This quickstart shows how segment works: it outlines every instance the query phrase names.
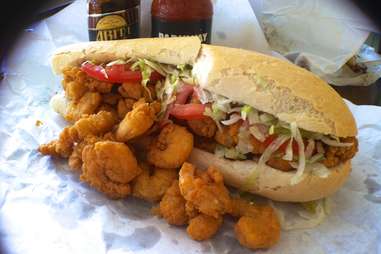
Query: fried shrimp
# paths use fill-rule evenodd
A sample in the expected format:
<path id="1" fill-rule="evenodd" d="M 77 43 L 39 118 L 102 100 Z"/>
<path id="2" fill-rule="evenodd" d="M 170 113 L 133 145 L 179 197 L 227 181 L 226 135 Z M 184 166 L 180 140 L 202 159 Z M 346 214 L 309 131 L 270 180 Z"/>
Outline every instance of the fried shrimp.
<path id="1" fill-rule="evenodd" d="M 40 145 L 39 152 L 45 155 L 49 155 L 58 156 L 65 158 L 69 157 L 73 150 L 74 143 L 79 142 L 88 136 L 94 136 L 101 135 L 111 130 L 116 122 L 115 116 L 111 112 L 101 111 L 96 114 L 85 117 L 79 120 L 72 126 L 64 128 L 60 134 L 58 139 L 51 142 L 47 144 Z"/>
<path id="2" fill-rule="evenodd" d="M 101 138 L 94 136 L 90 136 L 92 135 L 85 137 L 84 140 L 83 140 L 75 145 L 71 154 L 68 159 L 68 164 L 71 169 L 74 170 L 80 171 L 82 166 L 82 152 L 84 148 L 88 145 L 90 145 L 94 144 L 99 141 L 101 141 Z"/>
<path id="3" fill-rule="evenodd" d="M 63 130 L 60 134 L 58 139 L 50 142 L 49 143 L 40 145 L 38 149 L 39 152 L 44 155 L 49 155 L 66 158 L 69 157 L 73 150 L 73 146 L 77 139 L 77 134 L 75 130 L 71 127 L 67 127 L 63 129 Z"/>
<path id="4" fill-rule="evenodd" d="M 87 78 L 85 73 L 80 70 L 80 68 L 76 67 L 68 67 L 63 70 L 63 74 L 64 79 L 62 81 L 62 85 L 65 91 L 65 94 L 68 99 L 75 101 L 79 100 L 86 92 L 88 89 L 85 83 L 85 82 Z"/>
<path id="5" fill-rule="evenodd" d="M 117 104 L 117 112 L 120 119 L 124 119 L 127 113 L 131 111 L 133 109 L 133 105 L 136 101 L 132 99 L 126 98 L 128 99 L 120 99 Z"/>
<path id="6" fill-rule="evenodd" d="M 273 208 L 268 205 L 256 205 L 253 203 L 240 198 L 232 198 L 232 209 L 230 214 L 235 217 L 240 218 L 235 227 L 235 231 L 238 241 L 244 246 L 252 249 L 263 248 L 267 248 L 272 246 L 278 242 L 280 235 L 280 223 Z"/>
<path id="7" fill-rule="evenodd" d="M 156 112 L 154 107 L 149 104 L 144 102 L 144 100 L 140 100 L 134 104 L 132 111 L 128 112 L 124 118 L 119 125 L 116 134 L 117 140 L 124 142 L 139 136 L 143 134 L 153 125 L 155 118 L 155 114 Z"/>
<path id="8" fill-rule="evenodd" d="M 270 207 L 265 207 L 256 217 L 246 216 L 242 216 L 239 220 L 235 226 L 235 233 L 238 240 L 240 244 L 248 248 L 254 249 L 263 248 L 268 248 L 274 245 L 279 241 L 280 235 L 280 225 L 278 220 L 272 208 Z"/>
<path id="9" fill-rule="evenodd" d="M 354 137 L 348 137 L 346 138 L 341 138 L 340 142 L 349 143 L 353 143 L 353 145 L 348 147 L 343 147 L 325 146 L 325 159 L 323 160 L 323 164 L 328 168 L 336 166 L 342 162 L 350 159 L 354 157 L 354 156 L 358 150 L 358 140 Z"/>
<path id="10" fill-rule="evenodd" d="M 101 135 L 111 130 L 116 123 L 117 121 L 114 114 L 105 111 L 101 111 L 96 114 L 81 119 L 74 124 L 73 127 L 76 131 L 79 138 L 79 139 L 83 139 L 85 137 L 89 135 Z"/>
<path id="11" fill-rule="evenodd" d="M 220 144 L 230 148 L 230 147 L 234 147 L 238 142 L 238 135 L 239 129 L 241 125 L 241 123 L 240 121 L 238 122 L 228 126 L 223 127 L 222 132 L 221 130 L 217 130 L 217 131 L 214 138 Z"/>
<path id="12" fill-rule="evenodd" d="M 149 162 L 157 167 L 164 168 L 177 168 L 181 166 L 188 158 L 193 148 L 193 135 L 183 127 L 173 124 L 169 124 L 164 127 L 161 131 L 159 135 L 151 144 L 148 151 L 147 158 L 148 162 Z"/>
<path id="13" fill-rule="evenodd" d="M 65 91 L 66 97 L 71 100 L 76 101 L 78 100 L 88 91 L 92 92 L 107 93 L 111 92 L 112 87 L 112 83 L 100 81 L 90 77 L 78 67 L 68 67 L 63 70 L 64 78 L 62 82 L 62 85 Z"/>
<path id="14" fill-rule="evenodd" d="M 142 83 L 130 82 L 124 82 L 119 88 L 118 90 L 121 95 L 126 98 L 129 98 L 137 100 L 141 98 L 142 96 L 142 92 L 143 88 L 141 84 Z"/>
<path id="15" fill-rule="evenodd" d="M 187 232 L 190 237 L 194 240 L 201 241 L 206 240 L 214 236 L 217 232 L 221 225 L 222 225 L 223 219 L 222 217 L 215 218 L 204 214 L 199 214 L 199 215 L 189 220 L 189 224 L 187 228 Z"/>
<path id="16" fill-rule="evenodd" d="M 143 199 L 151 202 L 155 202 L 160 200 L 166 191 L 171 185 L 173 181 L 177 176 L 177 171 L 173 169 L 166 169 L 154 168 L 151 173 L 150 170 L 147 166 L 149 165 L 141 165 L 143 172 L 133 181 L 132 188 L 132 195 Z"/>
<path id="17" fill-rule="evenodd" d="M 187 123 L 192 132 L 202 137 L 211 138 L 215 135 L 217 127 L 213 119 L 212 119 L 208 117 L 200 120 L 188 120 Z"/>
<path id="18" fill-rule="evenodd" d="M 237 198 L 233 197 L 235 198 L 231 198 L 232 210 L 231 208 L 230 214 L 235 217 L 247 216 L 256 217 L 257 217 L 263 207 L 267 207 L 263 205 L 256 205 L 253 203 L 241 198 Z"/>
<path id="19" fill-rule="evenodd" d="M 137 176 L 141 173 L 141 170 L 137 163 L 136 159 L 128 147 L 128 146 L 122 143 L 109 141 L 96 142 L 94 145 L 88 145 L 83 149 L 82 156 L 83 160 L 81 180 L 86 182 L 99 191 L 104 193 L 111 198 L 116 199 L 126 197 L 131 191 L 129 183 Z"/>
<path id="20" fill-rule="evenodd" d="M 209 167 L 206 172 L 198 173 L 196 175 L 196 170 L 192 164 L 184 163 L 179 173 L 179 186 L 182 194 L 187 202 L 192 203 L 195 208 L 202 213 L 217 218 L 231 210 L 231 202 L 228 190 L 225 187 L 222 174 L 214 167 Z"/>
<path id="21" fill-rule="evenodd" d="M 184 198 L 181 194 L 179 187 L 179 180 L 174 180 L 171 185 L 166 191 L 159 205 L 158 214 L 166 220 L 169 224 L 174 225 L 179 225 L 177 226 L 185 225 L 188 221 L 188 217 L 185 210 L 185 204 L 186 202 Z"/>
<path id="22" fill-rule="evenodd" d="M 100 105 L 102 101 L 102 97 L 99 93 L 93 92 L 87 92 L 79 99 L 78 103 L 74 102 L 69 103 L 67 114 L 66 113 L 65 117 L 66 120 L 71 122 L 79 120 L 82 116 L 92 114 L 96 112 L 96 110 Z"/>

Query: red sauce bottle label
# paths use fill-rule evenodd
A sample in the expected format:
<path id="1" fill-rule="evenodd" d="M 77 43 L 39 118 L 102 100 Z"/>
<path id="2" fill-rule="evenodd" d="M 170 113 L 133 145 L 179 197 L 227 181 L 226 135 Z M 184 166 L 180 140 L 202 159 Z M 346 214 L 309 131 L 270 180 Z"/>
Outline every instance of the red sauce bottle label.
<path id="1" fill-rule="evenodd" d="M 197 35 L 203 43 L 210 44 L 211 40 L 211 33 L 212 19 L 197 20 L 187 21 L 168 21 L 152 16 L 152 28 L 151 37 L 175 37 L 192 36 Z"/>
<path id="2" fill-rule="evenodd" d="M 129 9 L 106 13 L 96 14 L 89 14 L 88 17 L 89 33 L 89 37 L 90 41 L 94 41 L 115 40 L 131 38 L 139 38 L 139 7 L 135 7 Z"/>

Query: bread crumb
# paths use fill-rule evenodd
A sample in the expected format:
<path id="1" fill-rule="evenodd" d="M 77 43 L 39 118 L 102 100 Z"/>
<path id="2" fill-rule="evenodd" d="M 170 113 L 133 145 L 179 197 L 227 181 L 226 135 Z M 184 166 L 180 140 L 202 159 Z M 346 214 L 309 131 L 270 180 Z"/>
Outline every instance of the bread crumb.
<path id="1" fill-rule="evenodd" d="M 35 125 L 36 126 L 38 127 L 42 125 L 44 123 L 42 121 L 38 120 L 36 120 Z"/>

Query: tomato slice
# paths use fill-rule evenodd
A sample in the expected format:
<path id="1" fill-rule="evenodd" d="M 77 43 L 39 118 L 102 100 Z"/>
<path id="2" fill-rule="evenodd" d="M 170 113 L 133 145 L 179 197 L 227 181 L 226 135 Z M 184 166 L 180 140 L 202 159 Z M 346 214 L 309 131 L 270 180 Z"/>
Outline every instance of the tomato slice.
<path id="1" fill-rule="evenodd" d="M 86 61 L 81 66 L 81 70 L 87 74 L 89 76 L 101 81 L 108 81 L 108 76 L 105 69 L 101 66 L 96 65 Z"/>
<path id="2" fill-rule="evenodd" d="M 101 81 L 116 83 L 131 82 L 141 82 L 142 78 L 142 75 L 140 71 L 134 71 L 130 70 L 130 65 L 126 64 L 115 64 L 111 66 L 106 66 L 105 68 L 99 65 L 96 65 L 92 63 L 87 61 L 81 65 L 81 70 L 85 72 L 89 76 Z M 150 77 L 150 81 L 155 82 L 163 78 L 164 77 L 157 72 L 153 71 Z"/>
<path id="3" fill-rule="evenodd" d="M 140 82 L 142 79 L 142 75 L 140 71 L 131 71 L 127 65 L 123 64 L 113 64 L 115 65 L 105 67 L 105 70 L 108 76 L 108 81 L 116 83 L 131 82 Z"/>
<path id="4" fill-rule="evenodd" d="M 194 90 L 194 86 L 187 84 L 183 84 L 178 90 L 176 94 L 176 99 L 175 104 L 185 104 L 190 95 L 192 94 Z"/>
<path id="5" fill-rule="evenodd" d="M 159 73 L 157 71 L 153 71 L 150 76 L 150 82 L 154 82 L 155 83 L 157 81 L 164 79 L 164 76 L 163 76 Z"/>
<path id="6" fill-rule="evenodd" d="M 184 120 L 197 120 L 204 119 L 206 116 L 203 114 L 206 108 L 206 105 L 200 104 L 183 104 L 185 105 L 178 104 L 174 104 L 172 108 L 170 110 L 170 115 L 172 115 L 176 118 Z"/>

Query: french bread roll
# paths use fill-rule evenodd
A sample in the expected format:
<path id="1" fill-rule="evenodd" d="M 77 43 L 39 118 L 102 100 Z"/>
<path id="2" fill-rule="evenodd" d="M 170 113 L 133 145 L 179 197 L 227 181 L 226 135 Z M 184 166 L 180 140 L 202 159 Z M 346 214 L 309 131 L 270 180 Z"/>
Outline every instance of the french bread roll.
<path id="1" fill-rule="evenodd" d="M 312 73 L 286 61 L 251 51 L 239 49 L 208 45 L 202 45 L 201 51 L 194 65 L 193 73 L 201 87 L 212 92 L 251 106 L 258 110 L 274 115 L 281 120 L 289 123 L 296 122 L 297 126 L 306 130 L 326 134 L 331 134 L 340 137 L 356 136 L 357 132 L 356 124 L 352 115 L 345 103 L 338 93 L 324 81 Z"/>
<path id="2" fill-rule="evenodd" d="M 331 195 L 339 189 L 348 177 L 351 171 L 351 162 L 347 161 L 333 168 L 330 168 L 330 174 L 324 178 L 310 174 L 307 165 L 303 180 L 294 185 L 291 185 L 291 179 L 296 172 L 284 172 L 273 168 L 266 165 L 263 167 L 258 168 L 256 162 L 251 160 L 236 161 L 220 158 L 211 153 L 195 148 L 194 148 L 188 161 L 200 169 L 206 169 L 212 165 L 217 167 L 223 175 L 226 183 L 241 190 L 260 195 L 277 201 L 298 202 L 303 202 L 320 199 Z"/>
<path id="3" fill-rule="evenodd" d="M 171 64 L 175 65 L 182 64 L 193 64 L 199 52 L 201 45 L 200 40 L 196 37 L 175 37 L 173 38 L 152 38 L 136 39 L 105 41 L 98 41 L 73 44 L 60 48 L 55 52 L 51 60 L 51 65 L 54 73 L 61 74 L 66 67 L 79 65 L 85 61 L 88 60 L 96 62 L 108 62 L 121 59 L 125 59 L 133 57 L 140 58 L 144 58 L 149 60 L 167 64 Z"/>
<path id="4" fill-rule="evenodd" d="M 213 93 L 221 95 L 238 102 L 249 105 L 256 109 L 273 115 L 285 122 L 295 122 L 299 128 L 328 135 L 334 135 L 338 137 L 351 137 L 356 136 L 357 132 L 356 124 L 350 111 L 340 96 L 328 84 L 312 73 L 288 62 L 269 56 L 246 50 L 207 45 L 202 45 L 197 37 L 182 37 L 180 38 L 162 38 L 91 42 L 70 45 L 59 49 L 52 58 L 52 67 L 55 73 L 61 74 L 66 67 L 79 65 L 87 60 L 97 63 L 101 63 L 134 57 L 144 58 L 161 63 L 177 65 L 182 64 L 189 64 L 193 65 L 192 73 L 199 86 Z M 237 161 L 220 158 L 211 153 L 195 148 L 188 161 L 205 170 L 208 166 L 213 165 L 220 169 L 224 176 L 227 184 L 275 200 L 282 201 L 301 202 L 319 199 L 331 195 L 344 183 L 351 170 L 351 164 L 350 160 L 330 169 L 331 173 L 325 178 L 313 175 L 307 165 L 303 180 L 291 186 L 291 179 L 296 172 L 285 172 L 266 166 L 259 168 L 256 162 L 251 160 Z M 63 105 L 67 105 L 57 99 L 55 104 L 64 113 Z M 248 180 L 255 174 L 255 181 L 248 184 Z"/>

